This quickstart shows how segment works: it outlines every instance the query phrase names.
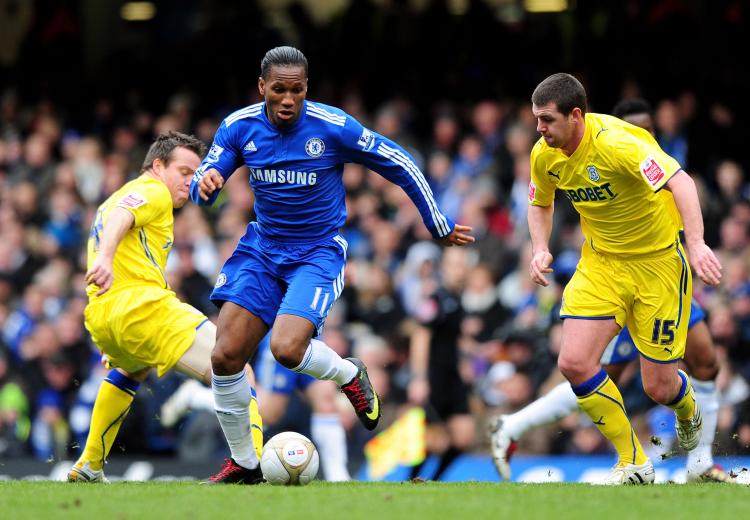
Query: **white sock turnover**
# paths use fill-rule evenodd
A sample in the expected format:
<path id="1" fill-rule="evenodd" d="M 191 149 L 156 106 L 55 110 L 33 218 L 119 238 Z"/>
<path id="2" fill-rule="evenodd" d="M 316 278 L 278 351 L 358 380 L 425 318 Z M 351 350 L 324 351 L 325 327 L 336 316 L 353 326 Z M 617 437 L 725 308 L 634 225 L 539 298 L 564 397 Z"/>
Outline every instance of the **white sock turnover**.
<path id="1" fill-rule="evenodd" d="M 307 374 L 321 380 L 334 380 L 340 387 L 352 381 L 359 371 L 353 363 L 342 358 L 322 341 L 316 339 L 312 339 L 299 366 L 293 368 L 294 371 Z"/>

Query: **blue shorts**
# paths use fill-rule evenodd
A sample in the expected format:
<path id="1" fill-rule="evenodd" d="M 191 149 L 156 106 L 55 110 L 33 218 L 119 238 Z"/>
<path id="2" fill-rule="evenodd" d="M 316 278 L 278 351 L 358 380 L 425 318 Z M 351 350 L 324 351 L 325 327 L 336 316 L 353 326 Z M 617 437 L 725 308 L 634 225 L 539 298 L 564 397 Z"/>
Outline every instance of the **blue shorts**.
<path id="1" fill-rule="evenodd" d="M 336 235 L 322 241 L 304 244 L 294 244 L 282 243 L 266 239 L 257 232 L 257 223 L 252 223 L 235 251 L 226 262 L 217 278 L 215 286 L 210 298 L 217 305 L 227 301 L 237 304 L 260 318 L 271 328 L 278 314 L 290 314 L 308 319 L 315 327 L 318 336 L 321 332 L 325 319 L 331 307 L 343 290 L 347 243 L 343 237 Z"/>
<path id="2" fill-rule="evenodd" d="M 602 356 L 601 361 L 601 365 L 616 364 L 625 364 L 632 361 L 638 357 L 638 351 L 632 339 L 627 327 L 624 327 L 618 335 L 609 344 L 606 348 Z M 706 318 L 705 311 L 695 301 L 691 301 L 690 316 L 688 324 L 688 330 L 696 324 Z"/>
<path id="3" fill-rule="evenodd" d="M 275 393 L 290 394 L 297 390 L 304 391 L 312 383 L 317 380 L 312 376 L 294 371 L 281 365 L 274 357 L 270 348 L 270 331 L 259 344 L 253 367 L 255 371 L 256 379 L 258 385 L 267 391 Z"/>

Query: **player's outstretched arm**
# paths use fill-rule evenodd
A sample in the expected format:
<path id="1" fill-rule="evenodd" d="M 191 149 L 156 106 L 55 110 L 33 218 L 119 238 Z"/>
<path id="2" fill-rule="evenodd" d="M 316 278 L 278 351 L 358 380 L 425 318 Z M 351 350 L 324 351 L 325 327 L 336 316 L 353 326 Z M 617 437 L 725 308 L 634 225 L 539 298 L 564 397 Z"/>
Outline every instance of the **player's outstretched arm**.
<path id="1" fill-rule="evenodd" d="M 111 210 L 101 233 L 101 240 L 98 253 L 85 277 L 87 284 L 94 284 L 100 288 L 96 295 L 100 296 L 110 289 L 114 281 L 113 262 L 117 247 L 127 232 L 133 225 L 135 218 L 131 212 L 121 207 L 116 207 Z"/>
<path id="2" fill-rule="evenodd" d="M 462 246 L 473 243 L 475 242 L 475 238 L 469 234 L 472 230 L 472 227 L 455 224 L 454 229 L 447 236 L 438 239 L 438 242 L 444 246 L 448 247 L 457 246 Z"/>
<path id="3" fill-rule="evenodd" d="M 682 219 L 689 262 L 699 278 L 708 285 L 714 286 L 720 284 L 722 266 L 713 252 L 704 242 L 704 232 L 702 215 L 698 196 L 694 181 L 686 172 L 680 170 L 667 182 L 666 186 L 672 193 Z"/>

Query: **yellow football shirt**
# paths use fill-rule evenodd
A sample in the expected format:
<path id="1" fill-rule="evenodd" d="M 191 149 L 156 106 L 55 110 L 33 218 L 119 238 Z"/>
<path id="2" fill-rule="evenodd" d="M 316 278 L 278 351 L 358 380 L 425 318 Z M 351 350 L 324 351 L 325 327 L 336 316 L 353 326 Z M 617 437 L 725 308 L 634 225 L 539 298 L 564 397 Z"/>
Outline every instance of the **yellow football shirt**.
<path id="1" fill-rule="evenodd" d="M 143 175 L 127 183 L 112 195 L 98 208 L 91 230 L 88 242 L 88 269 L 98 255 L 102 230 L 112 209 L 116 207 L 124 208 L 132 213 L 135 219 L 132 228 L 127 232 L 117 248 L 113 264 L 114 280 L 111 292 L 134 285 L 153 285 L 163 288 L 169 288 L 164 274 L 167 258 L 173 243 L 173 208 L 171 195 L 165 184 L 158 180 Z M 98 288 L 92 284 L 88 286 L 87 291 L 90 299 L 96 298 L 95 294 Z"/>
<path id="2" fill-rule="evenodd" d="M 581 217 L 582 230 L 587 242 L 595 251 L 623 257 L 646 255 L 666 249 L 674 244 L 680 225 L 679 216 L 671 193 L 660 191 L 671 177 L 681 169 L 680 165 L 662 150 L 652 136 L 647 131 L 611 116 L 589 113 L 585 117 L 586 127 L 584 137 L 575 152 L 569 158 L 559 149 L 548 146 L 542 137 L 531 151 L 531 181 L 529 187 L 529 205 L 548 206 L 553 203 L 555 189 L 563 190 Z"/>

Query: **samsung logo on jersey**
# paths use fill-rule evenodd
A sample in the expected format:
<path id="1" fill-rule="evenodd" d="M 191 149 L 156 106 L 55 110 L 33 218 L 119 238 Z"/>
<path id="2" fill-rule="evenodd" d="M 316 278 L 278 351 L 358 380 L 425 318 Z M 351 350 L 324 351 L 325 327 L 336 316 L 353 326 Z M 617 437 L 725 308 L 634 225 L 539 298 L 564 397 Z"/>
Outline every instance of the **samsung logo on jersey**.
<path id="1" fill-rule="evenodd" d="M 317 172 L 304 172 L 283 170 L 251 168 L 251 175 L 254 180 L 282 184 L 315 185 L 317 181 Z"/>

